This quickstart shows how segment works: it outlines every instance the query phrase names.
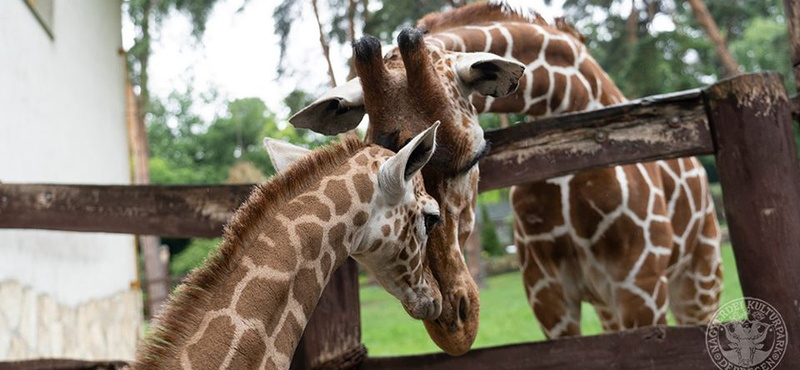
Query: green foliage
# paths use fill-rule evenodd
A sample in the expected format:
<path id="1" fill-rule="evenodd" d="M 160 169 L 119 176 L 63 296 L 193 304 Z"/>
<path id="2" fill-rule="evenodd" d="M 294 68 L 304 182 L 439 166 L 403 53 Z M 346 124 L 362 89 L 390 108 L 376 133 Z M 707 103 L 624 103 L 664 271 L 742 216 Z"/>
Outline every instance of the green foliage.
<path id="1" fill-rule="evenodd" d="M 150 169 L 152 182 L 158 184 L 208 184 L 225 182 L 231 167 L 238 161 L 249 161 L 265 175 L 275 173 L 262 142 L 264 137 L 276 138 L 311 147 L 316 146 L 328 140 L 302 130 L 297 130 L 289 125 L 279 128 L 274 115 L 259 98 L 246 98 L 222 103 L 228 105 L 225 113 L 217 116 L 209 123 L 193 111 L 194 103 L 191 89 L 185 93 L 173 93 L 165 102 L 153 101 L 152 112 L 149 116 L 148 135 L 151 152 Z"/>
<path id="2" fill-rule="evenodd" d="M 505 255 L 505 250 L 498 236 L 493 223 L 489 218 L 489 214 L 486 205 L 481 204 L 481 208 L 482 221 L 481 228 L 481 244 L 485 252 L 492 256 Z"/>
<path id="3" fill-rule="evenodd" d="M 222 239 L 217 238 L 213 239 L 195 238 L 190 243 L 184 250 L 171 258 L 170 265 L 170 273 L 174 276 L 183 276 L 187 274 L 193 269 L 201 265 L 209 255 L 217 249 Z"/>
<path id="4" fill-rule="evenodd" d="M 762 71 L 773 70 L 782 73 L 785 79 L 785 84 L 790 92 L 794 92 L 795 86 L 791 66 L 788 34 L 784 19 L 779 18 L 758 17 L 751 20 L 738 39 L 732 41 L 729 45 L 731 52 L 736 60 L 747 67 L 749 71 Z"/>

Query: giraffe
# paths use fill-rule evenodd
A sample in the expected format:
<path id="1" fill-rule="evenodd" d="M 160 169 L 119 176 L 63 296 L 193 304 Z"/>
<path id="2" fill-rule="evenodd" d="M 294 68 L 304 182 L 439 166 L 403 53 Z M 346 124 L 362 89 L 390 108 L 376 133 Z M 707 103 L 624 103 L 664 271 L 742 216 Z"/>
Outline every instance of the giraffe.
<path id="1" fill-rule="evenodd" d="M 374 273 L 381 285 L 399 300 L 410 315 L 418 319 L 435 319 L 441 311 L 441 294 L 422 264 L 427 236 L 439 223 L 438 203 L 425 192 L 420 170 L 430 158 L 435 149 L 435 132 L 437 123 L 414 138 L 396 153 L 352 139 L 310 153 L 268 140 L 266 144 L 276 167 L 283 172 L 256 188 L 225 229 L 223 241 L 217 253 L 193 272 L 172 296 L 164 313 L 157 318 L 154 332 L 140 347 L 131 369 L 287 369 L 302 333 L 331 274 L 350 256 Z"/>
<path id="2" fill-rule="evenodd" d="M 487 154 L 489 149 L 477 120 L 477 114 L 467 98 L 473 93 L 498 97 L 513 93 L 525 68 L 522 64 L 487 53 L 457 53 L 429 49 L 425 44 L 422 33 L 405 29 L 397 38 L 399 46 L 383 58 L 380 42 L 372 36 L 361 37 L 354 45 L 354 61 L 358 77 L 332 90 L 289 119 L 294 126 L 330 135 L 353 129 L 359 124 L 365 113 L 369 113 L 369 124 L 364 141 L 394 150 L 427 127 L 425 122 L 441 121 L 440 133 L 437 137 L 437 151 L 422 171 L 426 188 L 441 206 L 442 225 L 432 232 L 428 242 L 426 262 L 439 286 L 442 296 L 442 312 L 438 319 L 422 321 L 431 338 L 442 350 L 452 355 L 464 354 L 474 341 L 478 328 L 479 305 L 477 289 L 464 261 L 462 250 L 474 224 L 474 211 L 477 199 L 478 161 Z"/>
<path id="3" fill-rule="evenodd" d="M 706 324 L 718 306 L 721 288 L 720 232 L 704 169 L 697 158 L 691 157 L 598 169 L 512 187 L 510 194 L 514 215 L 514 231 L 528 300 L 547 337 L 554 338 L 580 334 L 581 301 L 588 301 L 596 308 L 605 330 L 618 330 L 646 325 L 666 324 L 667 308 L 671 310 L 679 324 Z M 534 12 L 495 1 L 487 3 L 476 3 L 449 12 L 429 14 L 417 23 L 428 35 L 427 41 L 440 49 L 490 52 L 524 63 L 526 71 L 515 94 L 498 100 L 472 95 L 472 101 L 479 112 L 521 113 L 533 118 L 598 108 L 627 101 L 625 97 L 589 53 L 580 35 L 560 17 L 551 25 Z"/>
<path id="4" fill-rule="evenodd" d="M 645 325 L 665 324 L 668 306 L 680 324 L 706 323 L 718 305 L 721 288 L 720 232 L 704 169 L 696 158 L 682 158 L 587 171 L 511 188 L 511 198 L 515 219 L 515 242 L 518 247 L 526 295 L 538 321 L 549 338 L 580 334 L 580 303 L 587 300 L 596 308 L 605 330 L 617 330 Z M 454 116 L 463 121 L 462 134 L 475 131 L 477 112 L 517 112 L 536 118 L 567 112 L 601 108 L 627 100 L 589 53 L 580 35 L 561 18 L 551 25 L 538 15 L 497 2 L 483 2 L 424 17 L 417 23 L 420 31 L 404 30 L 398 38 L 399 46 L 388 53 L 383 61 L 391 70 L 401 53 L 404 63 L 407 59 L 401 37 L 423 32 L 430 60 L 440 60 L 442 55 L 494 54 L 506 61 L 516 61 L 526 67 L 517 90 L 505 98 L 496 94 L 476 94 L 464 89 L 453 91 L 431 116 Z M 294 124 L 327 134 L 343 131 L 366 112 L 371 115 L 367 137 L 384 146 L 396 145 L 420 128 L 398 134 L 372 117 L 420 115 L 419 108 L 396 97 L 406 86 L 380 85 L 381 93 L 371 92 L 374 81 L 361 80 L 362 90 L 357 82 L 327 94 L 306 109 L 308 117 L 294 117 Z M 446 80 L 455 73 L 460 84 L 470 80 L 457 70 L 435 66 L 426 70 L 449 86 Z M 476 158 L 466 152 L 441 152 L 437 156 L 455 164 Z M 471 69 L 496 78 L 507 69 L 478 64 Z M 370 94 L 389 96 L 385 101 L 370 104 Z M 460 134 L 445 131 L 439 142 Z M 426 84 L 414 83 L 426 99 Z M 311 116 L 327 125 L 308 125 Z M 428 171 L 422 171 L 427 184 L 434 184 Z M 462 108 L 465 100 L 472 103 L 469 109 Z"/>

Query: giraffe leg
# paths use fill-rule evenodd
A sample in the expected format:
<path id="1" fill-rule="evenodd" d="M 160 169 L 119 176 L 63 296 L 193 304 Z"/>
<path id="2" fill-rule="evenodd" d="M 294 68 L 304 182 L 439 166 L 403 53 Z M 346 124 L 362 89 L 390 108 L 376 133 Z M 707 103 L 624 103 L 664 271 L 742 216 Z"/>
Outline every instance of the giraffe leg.
<path id="1" fill-rule="evenodd" d="M 670 307 L 676 319 L 677 323 L 687 325 L 708 323 L 718 307 L 722 288 L 722 271 L 720 245 L 720 229 L 712 206 L 708 211 L 692 252 L 691 259 L 685 269 L 677 272 L 670 283 Z"/>
<path id="2" fill-rule="evenodd" d="M 550 247 L 541 244 L 552 244 L 539 242 L 523 246 L 518 245 L 519 254 L 521 261 L 525 290 L 528 301 L 542 330 L 548 339 L 580 335 L 581 302 L 577 293 L 576 284 L 562 282 L 560 272 L 545 268 L 536 256 L 535 248 Z"/>

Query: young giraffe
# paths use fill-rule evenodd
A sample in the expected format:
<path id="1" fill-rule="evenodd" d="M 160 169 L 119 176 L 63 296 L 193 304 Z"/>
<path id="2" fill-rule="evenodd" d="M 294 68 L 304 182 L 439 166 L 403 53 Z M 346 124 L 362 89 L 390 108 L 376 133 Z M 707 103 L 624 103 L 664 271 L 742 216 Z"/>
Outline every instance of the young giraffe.
<path id="1" fill-rule="evenodd" d="M 356 128 L 365 112 L 369 113 L 369 125 L 365 140 L 395 150 L 427 126 L 423 122 L 441 120 L 441 126 L 437 141 L 437 150 L 430 162 L 422 171 L 427 190 L 441 205 L 442 225 L 430 235 L 426 262 L 439 286 L 443 297 L 441 316 L 436 320 L 425 320 L 424 324 L 434 342 L 447 353 L 457 355 L 466 352 L 474 341 L 478 326 L 479 304 L 476 286 L 464 262 L 462 248 L 473 229 L 478 179 L 478 161 L 489 152 L 475 111 L 468 99 L 472 92 L 493 96 L 507 95 L 515 90 L 524 68 L 521 64 L 486 53 L 457 53 L 428 49 L 420 32 L 405 29 L 398 37 L 398 47 L 383 58 L 380 42 L 372 36 L 365 36 L 354 44 L 354 60 L 359 79 L 355 79 L 331 91 L 289 119 L 294 125 L 326 134 L 333 134 Z"/>
<path id="2" fill-rule="evenodd" d="M 721 287 L 720 233 L 704 169 L 697 159 L 693 157 L 599 169 L 512 187 L 511 198 L 515 215 L 514 231 L 529 301 L 546 335 L 551 338 L 580 334 L 581 300 L 594 304 L 606 330 L 617 330 L 645 325 L 665 324 L 668 305 L 680 324 L 706 323 L 717 308 Z M 594 109 L 627 100 L 588 52 L 581 36 L 560 18 L 553 27 L 536 14 L 530 15 L 501 3 L 474 3 L 450 12 L 429 14 L 417 24 L 430 34 L 425 40 L 436 47 L 449 50 L 489 52 L 519 61 L 527 66 L 517 93 L 498 100 L 473 95 L 473 102 L 479 112 L 523 113 L 538 118 L 561 113 Z"/>
<path id="3" fill-rule="evenodd" d="M 133 369 L 287 369 L 302 333 L 332 272 L 350 256 L 366 266 L 389 292 L 400 300 L 411 316 L 420 319 L 436 319 L 441 309 L 441 296 L 422 264 L 427 236 L 438 223 L 439 215 L 438 205 L 426 192 L 419 172 L 434 152 L 436 124 L 416 137 L 395 155 L 388 150 L 351 139 L 305 155 L 297 148 L 281 153 L 286 146 L 267 142 L 277 168 L 282 169 L 292 162 L 298 162 L 254 190 L 249 199 L 236 213 L 228 226 L 218 253 L 193 272 L 171 298 L 165 313 L 158 318 L 154 334 L 139 349 Z"/>

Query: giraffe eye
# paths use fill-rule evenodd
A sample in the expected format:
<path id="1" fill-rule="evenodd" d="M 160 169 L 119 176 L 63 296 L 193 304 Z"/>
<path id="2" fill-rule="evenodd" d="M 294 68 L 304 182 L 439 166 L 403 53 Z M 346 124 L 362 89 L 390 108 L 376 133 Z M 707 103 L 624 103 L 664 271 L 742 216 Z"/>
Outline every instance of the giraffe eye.
<path id="1" fill-rule="evenodd" d="M 440 223 L 441 222 L 441 218 L 439 214 L 430 214 L 427 213 L 423 214 L 424 218 L 426 233 L 426 234 L 430 234 L 434 227 Z"/>

